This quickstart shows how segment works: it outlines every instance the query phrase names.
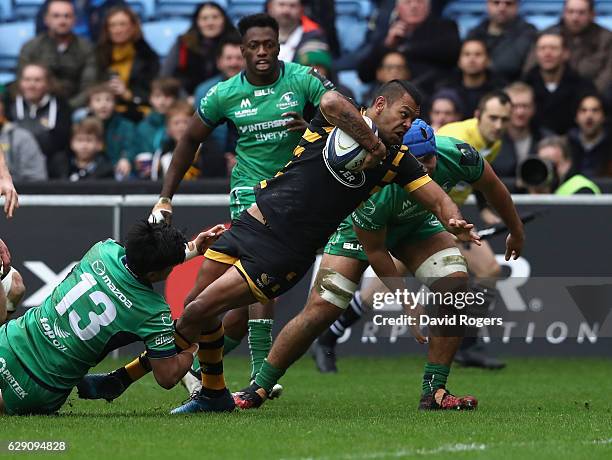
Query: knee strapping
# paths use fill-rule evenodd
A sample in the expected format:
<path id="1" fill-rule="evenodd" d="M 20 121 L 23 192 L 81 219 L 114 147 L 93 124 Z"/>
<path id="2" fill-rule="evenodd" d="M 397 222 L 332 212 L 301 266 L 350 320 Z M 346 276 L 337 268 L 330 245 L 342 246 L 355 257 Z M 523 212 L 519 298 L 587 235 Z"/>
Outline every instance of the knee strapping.
<path id="1" fill-rule="evenodd" d="M 347 278 L 334 270 L 326 267 L 321 267 L 318 272 L 315 281 L 314 286 L 320 296 L 328 302 L 342 309 L 346 309 L 357 288 L 357 284 Z"/>
<path id="2" fill-rule="evenodd" d="M 439 251 L 432 255 L 419 266 L 415 272 L 415 275 L 418 280 L 429 287 L 436 281 L 453 273 L 460 272 L 467 273 L 467 264 L 466 260 L 461 254 L 458 248 L 454 247 Z"/>

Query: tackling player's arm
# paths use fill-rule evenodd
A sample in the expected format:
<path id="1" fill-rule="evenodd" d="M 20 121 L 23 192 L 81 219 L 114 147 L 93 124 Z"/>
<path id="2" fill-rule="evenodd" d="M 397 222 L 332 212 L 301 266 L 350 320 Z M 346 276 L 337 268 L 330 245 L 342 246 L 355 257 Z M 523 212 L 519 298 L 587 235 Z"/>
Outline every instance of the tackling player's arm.
<path id="1" fill-rule="evenodd" d="M 5 200 L 4 205 L 4 211 L 8 219 L 12 217 L 15 209 L 19 207 L 18 200 L 18 195 L 13 184 L 12 178 L 7 167 L 2 149 L 0 147 L 0 196 L 4 196 Z"/>
<path id="2" fill-rule="evenodd" d="M 151 366 L 155 379 L 160 386 L 166 389 L 171 389 L 176 385 L 189 370 L 198 351 L 198 343 L 190 345 L 190 347 L 171 357 L 163 358 L 156 358 L 150 357 Z"/>
<path id="3" fill-rule="evenodd" d="M 475 190 L 479 191 L 483 194 L 487 201 L 497 212 L 510 231 L 506 241 L 506 246 L 505 259 L 510 261 L 510 257 L 517 259 L 521 254 L 525 238 L 523 225 L 512 200 L 508 190 L 495 173 L 489 163 L 485 161 L 483 173 L 479 180 L 471 184 Z"/>
<path id="4" fill-rule="evenodd" d="M 473 229 L 475 225 L 467 223 L 461 214 L 457 206 L 438 184 L 433 181 L 430 181 L 414 190 L 408 190 L 415 199 L 428 210 L 433 213 L 449 232 L 455 235 L 460 241 L 473 242 L 480 245 L 480 238 Z"/>
<path id="5" fill-rule="evenodd" d="M 364 163 L 367 167 L 375 166 L 387 156 L 387 150 L 384 144 L 366 123 L 363 118 L 357 107 L 346 98 L 336 91 L 327 91 L 321 98 L 319 107 L 326 120 L 332 125 L 337 127 L 348 134 L 369 152 Z"/>

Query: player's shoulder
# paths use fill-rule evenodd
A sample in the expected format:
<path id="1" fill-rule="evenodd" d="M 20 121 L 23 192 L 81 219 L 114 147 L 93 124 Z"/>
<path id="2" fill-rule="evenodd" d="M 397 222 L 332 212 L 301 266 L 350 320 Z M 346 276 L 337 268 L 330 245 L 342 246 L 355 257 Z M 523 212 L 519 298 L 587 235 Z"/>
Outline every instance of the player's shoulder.
<path id="1" fill-rule="evenodd" d="M 469 142 L 474 130 L 477 126 L 477 118 L 472 118 L 461 121 L 453 122 L 445 125 L 441 127 L 437 130 L 436 135 L 441 135 L 454 137 L 465 141 Z"/>

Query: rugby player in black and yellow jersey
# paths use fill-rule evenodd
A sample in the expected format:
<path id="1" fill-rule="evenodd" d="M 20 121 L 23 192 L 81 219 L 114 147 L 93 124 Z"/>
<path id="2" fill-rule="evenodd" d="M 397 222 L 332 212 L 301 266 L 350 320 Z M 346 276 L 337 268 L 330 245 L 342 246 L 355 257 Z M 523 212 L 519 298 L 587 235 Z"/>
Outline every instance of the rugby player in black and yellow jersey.
<path id="1" fill-rule="evenodd" d="M 367 125 L 359 110 L 351 101 L 334 91 L 327 92 L 321 99 L 319 109 L 295 150 L 293 159 L 274 178 L 262 181 L 256 190 L 256 203 L 242 214 L 206 254 L 202 291 L 186 308 L 176 325 L 177 331 L 187 340 L 200 342 L 203 389 L 173 413 L 205 412 L 233 410 L 235 403 L 225 384 L 223 373 L 223 327 L 218 315 L 228 310 L 258 301 L 265 302 L 291 289 L 310 268 L 318 248 L 322 247 L 341 221 L 371 194 L 390 183 L 397 183 L 437 216 L 449 230 L 465 241 L 478 241 L 472 225 L 465 222 L 454 204 L 438 185 L 431 181 L 423 168 L 405 147 L 396 147 L 419 112 L 420 96 L 415 88 L 407 82 L 394 80 L 380 88 L 372 105 L 363 111 L 378 126 L 380 140 Z M 276 382 L 289 366 L 304 353 L 314 338 L 340 314 L 341 310 L 332 306 L 336 311 L 322 311 L 320 315 L 302 312 L 282 330 L 249 393 L 259 399 L 259 404 L 266 398 L 270 381 Z M 322 153 L 328 134 L 335 126 L 346 132 L 368 151 L 363 170 L 343 176 L 327 167 Z M 336 281 L 342 283 L 341 274 Z"/>

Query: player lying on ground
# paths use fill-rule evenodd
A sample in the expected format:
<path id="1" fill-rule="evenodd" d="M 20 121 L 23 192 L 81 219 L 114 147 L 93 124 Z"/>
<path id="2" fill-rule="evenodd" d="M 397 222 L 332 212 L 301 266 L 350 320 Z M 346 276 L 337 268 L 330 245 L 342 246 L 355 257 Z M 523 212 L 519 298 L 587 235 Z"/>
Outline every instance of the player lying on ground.
<path id="1" fill-rule="evenodd" d="M 294 159 L 272 179 L 262 182 L 256 189 L 256 204 L 243 213 L 212 247 L 206 252 L 204 264 L 206 279 L 200 279 L 202 291 L 186 308 L 177 322 L 177 331 L 188 340 L 200 340 L 199 358 L 202 366 L 202 390 L 185 405 L 175 409 L 174 413 L 234 410 L 235 403 L 225 384 L 223 373 L 223 326 L 218 316 L 229 310 L 258 301 L 265 302 L 289 290 L 303 277 L 314 261 L 317 249 L 323 246 L 342 220 L 370 195 L 391 183 L 396 183 L 410 193 L 462 240 L 475 241 L 479 238 L 472 231 L 473 226 L 464 221 L 455 205 L 439 186 L 430 180 L 423 168 L 401 143 L 404 134 L 418 114 L 420 99 L 418 91 L 408 82 L 394 80 L 382 86 L 377 93 L 372 105 L 363 111 L 378 127 L 380 139 L 365 122 L 359 109 L 350 101 L 334 91 L 327 92 L 322 98 L 320 107 L 299 144 L 294 151 Z M 291 364 L 305 352 L 315 338 L 341 314 L 340 308 L 312 308 L 308 306 L 281 331 L 249 392 L 261 399 L 267 397 L 273 386 Z M 368 150 L 362 171 L 341 173 L 327 165 L 325 144 L 335 125 Z M 342 284 L 347 280 L 338 273 L 332 281 Z M 316 288 L 311 296 L 318 296 Z"/>
<path id="2" fill-rule="evenodd" d="M 0 325 L 4 324 L 16 310 L 25 293 L 25 288 L 22 277 L 16 269 L 11 266 L 11 255 L 5 243 L 0 239 L 0 294 Z"/>
<path id="3" fill-rule="evenodd" d="M 135 225 L 128 232 L 126 248 L 111 239 L 95 244 L 39 308 L 32 308 L 23 316 L 0 327 L 0 413 L 13 414 L 46 414 L 56 412 L 65 402 L 72 389 L 90 369 L 114 349 L 139 340 L 145 343 L 150 365 L 159 385 L 168 389 L 174 386 L 188 370 L 198 349 L 197 343 L 191 344 L 178 338 L 184 351 L 177 353 L 173 325 L 169 308 L 164 298 L 153 290 L 152 283 L 166 279 L 174 266 L 195 255 L 202 254 L 224 229 L 222 225 L 199 234 L 195 240 L 188 243 L 180 231 L 168 225 L 142 222 Z"/>
<path id="4" fill-rule="evenodd" d="M 341 317 L 320 336 L 313 346 L 314 355 L 320 372 L 336 371 L 334 346 L 346 328 L 358 320 L 363 313 L 363 305 L 370 302 L 373 291 L 363 302 L 359 291 L 350 299 L 369 262 L 380 278 L 397 280 L 409 273 L 414 275 L 433 292 L 442 292 L 448 288 L 448 277 L 455 278 L 452 288 L 465 293 L 468 289 L 467 265 L 456 244 L 455 238 L 447 232 L 436 218 L 397 186 L 391 185 L 374 195 L 343 222 L 327 244 L 321 265 L 340 271 L 354 283 L 347 289 L 343 297 L 333 296 L 325 299 L 345 310 Z M 490 204 L 499 212 L 510 230 L 506 243 L 506 259 L 520 256 L 524 242 L 523 227 L 509 193 L 492 169 L 470 145 L 450 137 L 434 136 L 431 127 L 421 120 L 416 120 L 404 137 L 404 143 L 427 170 L 432 179 L 449 191 L 459 181 L 470 183 L 477 190 L 482 191 Z M 443 408 L 448 409 L 471 408 L 476 400 L 452 397 L 445 389 L 453 357 L 462 337 L 451 337 L 438 329 L 430 335 L 428 361 L 425 367 L 422 389 L 421 409 Z M 402 262 L 397 269 L 391 255 Z M 454 308 L 446 308 L 446 313 L 455 314 Z M 403 283 L 398 283 L 400 288 L 404 288 Z"/>

